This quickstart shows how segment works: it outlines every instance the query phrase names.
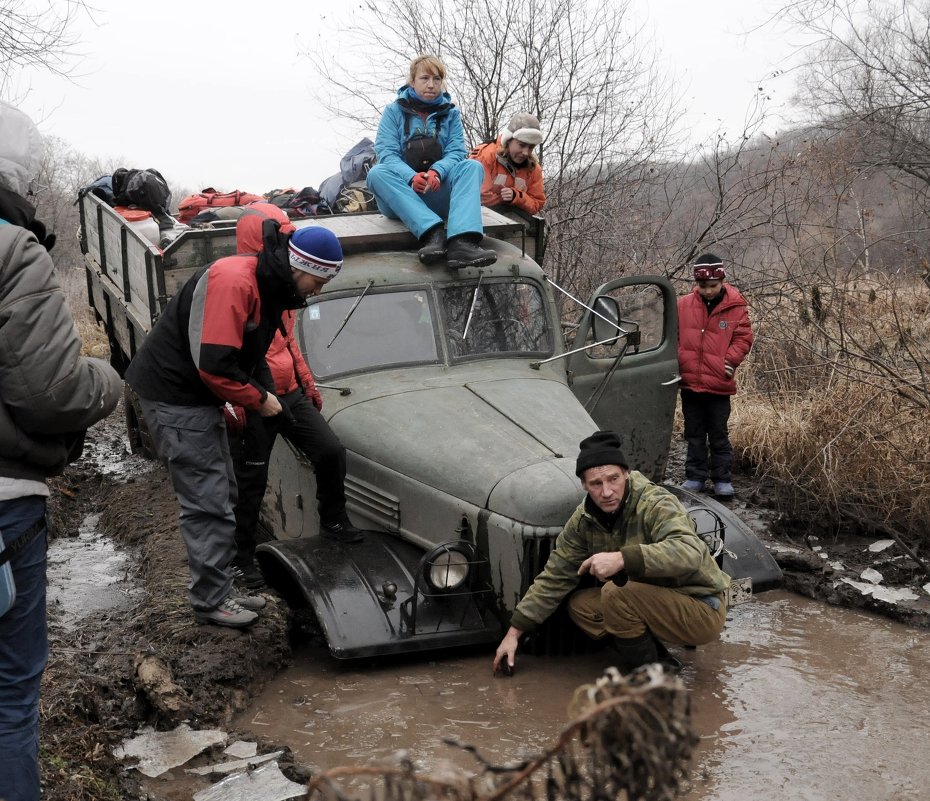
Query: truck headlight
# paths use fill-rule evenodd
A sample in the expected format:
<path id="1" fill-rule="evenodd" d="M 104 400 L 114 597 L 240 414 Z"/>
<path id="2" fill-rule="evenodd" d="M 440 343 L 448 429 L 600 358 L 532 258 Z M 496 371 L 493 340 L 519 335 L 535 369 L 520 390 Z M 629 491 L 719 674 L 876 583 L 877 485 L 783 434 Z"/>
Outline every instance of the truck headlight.
<path id="1" fill-rule="evenodd" d="M 461 587 L 468 579 L 471 561 L 468 554 L 457 547 L 443 544 L 437 547 L 427 555 L 424 561 L 424 578 L 431 589 L 438 592 L 452 592 Z"/>

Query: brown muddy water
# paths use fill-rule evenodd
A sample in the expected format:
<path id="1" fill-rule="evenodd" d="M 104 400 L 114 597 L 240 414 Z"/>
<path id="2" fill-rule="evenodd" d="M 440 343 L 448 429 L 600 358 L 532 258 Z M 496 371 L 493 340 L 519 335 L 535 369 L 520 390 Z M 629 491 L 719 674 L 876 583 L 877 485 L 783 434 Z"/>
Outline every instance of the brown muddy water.
<path id="1" fill-rule="evenodd" d="M 868 614 L 826 606 L 788 593 L 769 592 L 733 610 L 720 642 L 679 654 L 686 664 L 682 677 L 692 691 L 694 723 L 701 739 L 694 762 L 688 801 L 744 801 L 750 799 L 913 801 L 930 797 L 930 635 Z M 290 746 L 298 760 L 317 770 L 389 759 L 403 750 L 420 768 L 434 772 L 449 762 L 471 769 L 474 758 L 441 742 L 449 737 L 478 747 L 488 760 L 500 765 L 537 751 L 552 740 L 567 721 L 566 708 L 576 687 L 597 677 L 610 662 L 607 652 L 567 658 L 520 656 L 513 678 L 491 677 L 491 653 L 379 664 L 344 664 L 330 658 L 323 647 L 308 647 L 296 652 L 294 665 L 278 676 L 234 723 L 237 727 Z"/>

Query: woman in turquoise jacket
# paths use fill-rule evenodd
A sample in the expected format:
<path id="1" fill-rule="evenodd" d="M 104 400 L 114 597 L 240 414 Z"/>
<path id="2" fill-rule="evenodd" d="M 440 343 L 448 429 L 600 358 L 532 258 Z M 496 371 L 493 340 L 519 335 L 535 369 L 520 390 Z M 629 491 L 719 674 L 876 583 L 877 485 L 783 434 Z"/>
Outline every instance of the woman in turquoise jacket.
<path id="1" fill-rule="evenodd" d="M 484 175 L 482 165 L 468 159 L 460 113 L 444 90 L 445 66 L 438 57 L 423 54 L 411 62 L 408 83 L 399 89 L 396 101 L 387 106 L 380 122 L 375 143 L 378 162 L 369 172 L 367 180 L 383 215 L 403 221 L 420 242 L 419 258 L 425 264 L 436 264 L 445 257 L 450 268 L 486 266 L 496 261 L 496 252 L 481 248 L 483 233 L 481 218 L 480 190 Z"/>

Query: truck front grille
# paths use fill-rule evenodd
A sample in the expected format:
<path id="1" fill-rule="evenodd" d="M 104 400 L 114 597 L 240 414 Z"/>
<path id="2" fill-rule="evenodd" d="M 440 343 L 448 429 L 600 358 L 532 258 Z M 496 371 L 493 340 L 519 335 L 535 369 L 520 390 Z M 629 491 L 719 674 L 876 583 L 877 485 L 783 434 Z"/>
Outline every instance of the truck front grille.
<path id="1" fill-rule="evenodd" d="M 588 652 L 602 646 L 582 633 L 569 618 L 566 599 L 556 610 L 544 624 L 528 638 L 522 647 L 524 651 L 538 655 L 568 655 Z M 524 537 L 524 543 L 522 596 L 545 565 L 554 546 L 557 535 L 543 537 Z M 589 586 L 594 584 L 589 581 L 578 586 Z"/>

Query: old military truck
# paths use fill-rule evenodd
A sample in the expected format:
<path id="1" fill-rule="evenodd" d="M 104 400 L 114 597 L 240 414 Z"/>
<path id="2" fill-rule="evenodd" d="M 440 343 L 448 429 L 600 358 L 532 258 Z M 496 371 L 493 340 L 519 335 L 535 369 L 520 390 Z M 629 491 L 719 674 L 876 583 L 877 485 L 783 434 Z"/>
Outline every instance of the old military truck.
<path id="1" fill-rule="evenodd" d="M 583 495 L 573 469 L 579 441 L 598 428 L 616 428 L 632 465 L 657 481 L 663 479 L 670 442 L 678 378 L 676 301 L 670 282 L 660 276 L 627 276 L 603 284 L 583 306 L 579 324 L 566 340 L 556 302 L 559 290 L 534 259 L 541 245 L 538 220 L 512 219 L 485 208 L 486 243 L 499 253 L 493 266 L 451 272 L 443 266 L 426 268 L 417 261 L 414 239 L 404 227 L 377 214 L 340 215 L 295 221 L 296 225 L 326 225 L 340 237 L 346 257 L 343 271 L 299 314 L 296 335 L 324 395 L 324 414 L 347 448 L 349 515 L 366 533 L 363 542 L 345 546 L 319 537 L 313 469 L 300 453 L 280 437 L 273 454 L 262 519 L 268 541 L 258 547 L 258 561 L 268 581 L 293 605 L 311 607 L 335 657 L 348 658 L 496 642 L 515 604 L 545 562 L 559 530 Z M 161 251 L 138 240 L 109 208 L 89 195 L 82 199 L 82 228 L 91 303 L 110 336 L 116 367 L 124 367 L 170 296 L 195 269 L 233 249 L 232 229 L 185 232 Z M 782 575 L 768 552 L 734 514 L 714 501 L 675 489 L 711 547 L 718 550 L 724 569 L 758 591 L 779 585 Z M 568 627 L 558 617 L 536 637 L 537 647 L 559 650 Z M 130 396 L 127 411 L 131 443 L 143 448 L 146 440 Z"/>

